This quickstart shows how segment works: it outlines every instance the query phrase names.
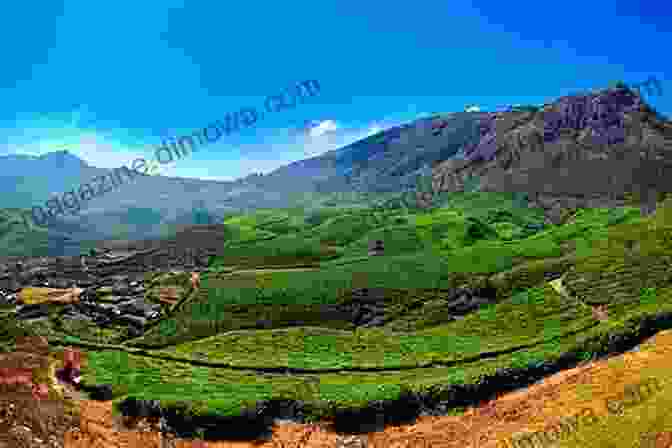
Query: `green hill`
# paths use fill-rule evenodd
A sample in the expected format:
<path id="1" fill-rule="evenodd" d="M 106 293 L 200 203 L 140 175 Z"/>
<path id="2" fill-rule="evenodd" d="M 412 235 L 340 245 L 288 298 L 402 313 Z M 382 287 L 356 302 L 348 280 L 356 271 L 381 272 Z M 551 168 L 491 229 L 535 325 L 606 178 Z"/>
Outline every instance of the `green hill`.
<path id="1" fill-rule="evenodd" d="M 84 372 L 85 382 L 113 384 L 117 402 L 128 396 L 161 400 L 165 405 L 186 402 L 195 414 L 238 415 L 242 406 L 270 398 L 300 400 L 308 405 L 310 418 L 323 418 L 379 400 L 399 398 L 404 391 L 440 391 L 459 384 L 479 384 L 502 369 L 527 368 L 572 357 L 593 357 L 611 350 L 614 338 L 638 337 L 651 330 L 651 319 L 672 309 L 670 241 L 672 205 L 668 200 L 655 214 L 643 219 L 638 209 L 580 209 L 563 224 L 539 228 L 544 216 L 540 211 L 520 207 L 513 197 L 491 193 L 454 193 L 448 206 L 427 211 L 352 209 L 338 213 L 292 210 L 263 211 L 226 220 L 228 255 L 214 260 L 199 292 L 189 297 L 174 315 L 161 321 L 143 336 L 121 345 L 95 348 L 101 334 L 82 332 L 67 342 L 87 345 L 89 362 Z M 380 287 L 384 294 L 385 321 L 381 326 L 359 327 L 348 321 L 325 318 L 324 306 L 352 303 L 355 289 Z M 458 319 L 453 318 L 451 290 L 467 286 L 488 296 L 488 300 Z M 370 239 L 385 241 L 385 255 L 371 258 L 366 252 Z M 595 321 L 590 311 L 593 304 L 607 304 L 609 320 Z M 287 267 L 313 265 L 314 270 L 292 270 Z M 559 279 L 564 289 L 552 286 L 549 279 Z M 49 332 L 47 326 L 20 331 Z"/>

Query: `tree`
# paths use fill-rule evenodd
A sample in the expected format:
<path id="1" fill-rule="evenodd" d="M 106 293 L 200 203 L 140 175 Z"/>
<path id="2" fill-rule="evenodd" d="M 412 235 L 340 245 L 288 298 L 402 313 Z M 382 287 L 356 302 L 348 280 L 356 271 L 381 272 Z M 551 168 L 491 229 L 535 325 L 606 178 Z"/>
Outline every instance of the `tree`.
<path id="1" fill-rule="evenodd" d="M 480 187 L 480 178 L 477 176 L 471 176 L 465 181 L 464 186 L 464 191 L 467 192 L 474 192 L 479 191 Z"/>
<path id="2" fill-rule="evenodd" d="M 626 88 L 628 87 L 626 83 L 620 80 L 616 81 L 612 81 L 609 85 L 613 88 Z"/>
<path id="3" fill-rule="evenodd" d="M 214 218 L 210 214 L 205 207 L 205 202 L 202 200 L 198 200 L 192 210 L 192 213 L 194 224 L 199 225 L 203 225 L 214 224 L 215 222 Z"/>

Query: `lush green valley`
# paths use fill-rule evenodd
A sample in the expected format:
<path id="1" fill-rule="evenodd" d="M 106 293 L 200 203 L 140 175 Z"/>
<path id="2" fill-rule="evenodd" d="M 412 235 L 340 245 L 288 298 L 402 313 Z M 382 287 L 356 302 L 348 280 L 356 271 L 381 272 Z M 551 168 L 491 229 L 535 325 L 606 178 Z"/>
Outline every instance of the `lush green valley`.
<path id="1" fill-rule="evenodd" d="M 543 215 L 504 194 L 454 193 L 446 206 L 424 211 L 360 209 L 315 211 L 275 210 L 228 218 L 223 228 L 229 235 L 226 256 L 212 260 L 208 272 L 203 275 L 201 289 L 189 296 L 172 316 L 164 319 L 139 338 L 102 350 L 94 349 L 100 336 L 86 333 L 67 341 L 90 345 L 84 379 L 92 383 L 112 383 L 118 401 L 127 396 L 188 404 L 195 411 L 237 416 L 242 405 L 269 398 L 300 400 L 311 407 L 314 419 L 375 400 L 397 398 L 402 390 L 441 390 L 452 384 L 472 384 L 502 368 L 519 368 L 559 359 L 571 352 L 586 358 L 602 352 L 609 337 L 637 334 L 644 319 L 670 309 L 670 231 L 672 209 L 660 207 L 655 215 L 643 218 L 637 208 L 577 210 L 564 224 L 541 226 Z M 349 304 L 353 290 L 378 288 L 384 297 L 384 323 L 373 327 L 359 327 L 343 318 L 327 319 L 324 307 Z M 450 318 L 451 291 L 459 287 L 471 287 L 489 300 L 460 318 Z M 596 321 L 591 315 L 591 304 L 608 304 L 609 321 Z M 385 255 L 369 256 L 366 251 L 370 240 L 384 240 Z M 565 289 L 555 288 L 549 280 L 560 278 Z"/>

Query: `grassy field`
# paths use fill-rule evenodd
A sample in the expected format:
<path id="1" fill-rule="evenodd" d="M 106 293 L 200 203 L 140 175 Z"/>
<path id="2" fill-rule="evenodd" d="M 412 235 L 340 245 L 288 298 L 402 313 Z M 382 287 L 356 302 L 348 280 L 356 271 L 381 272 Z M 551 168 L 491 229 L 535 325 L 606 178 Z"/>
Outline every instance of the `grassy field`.
<path id="1" fill-rule="evenodd" d="M 542 212 L 522 207 L 517 199 L 501 194 L 466 193 L 451 195 L 446 206 L 429 211 L 356 209 L 272 210 L 227 219 L 225 223 L 228 236 L 226 256 L 213 260 L 209 272 L 203 274 L 201 289 L 177 311 L 127 346 L 144 348 L 151 357 L 118 349 L 90 350 L 84 381 L 112 383 L 118 400 L 128 395 L 191 404 L 195 413 L 239 414 L 241 406 L 270 398 L 293 398 L 311 404 L 311 418 L 327 417 L 334 409 L 364 405 L 367 401 L 398 397 L 402 389 L 421 390 L 473 383 L 501 368 L 520 367 L 560 358 L 565 353 L 583 353 L 587 357 L 603 349 L 610 336 L 638 333 L 642 318 L 672 309 L 671 207 L 660 207 L 656 214 L 643 219 L 636 208 L 579 210 L 563 224 L 542 226 Z M 385 291 L 385 325 L 374 328 L 356 328 L 349 322 L 324 319 L 324 305 L 349 303 L 353 289 L 379 287 Z M 463 285 L 494 288 L 497 300 L 455 321 L 448 317 L 449 290 Z M 591 315 L 591 304 L 607 304 L 609 320 L 596 322 Z M 378 239 L 385 242 L 385 256 L 367 257 L 369 241 Z M 261 373 L 254 370 L 268 367 L 304 369 L 306 373 L 286 374 Z M 315 270 L 254 271 L 254 269 L 313 265 Z M 559 294 L 547 281 L 561 276 L 567 295 Z"/>
<path id="2" fill-rule="evenodd" d="M 502 368 L 521 367 L 556 359 L 568 352 L 585 352 L 588 356 L 593 349 L 597 350 L 606 337 L 613 334 L 622 334 L 637 321 L 635 317 L 624 322 L 602 323 L 590 326 L 576 333 L 553 337 L 553 333 L 545 335 L 544 340 L 528 348 L 523 348 L 491 358 L 463 360 L 451 366 L 436 366 L 420 368 L 393 369 L 376 372 L 349 372 L 346 365 L 338 372 L 284 375 L 262 374 L 252 371 L 236 371 L 221 367 L 202 367 L 183 362 L 158 360 L 117 351 L 90 352 L 87 380 L 115 384 L 115 391 L 118 401 L 128 394 L 139 398 L 160 399 L 169 404 L 187 402 L 195 413 L 206 411 L 221 415 L 238 415 L 243 406 L 253 405 L 256 401 L 273 398 L 291 398 L 307 402 L 311 411 L 308 417 L 316 420 L 332 416 L 335 410 L 365 406 L 369 401 L 396 398 L 403 389 L 423 391 L 433 388 L 441 389 L 452 384 L 472 384 Z M 369 359 L 369 363 L 383 367 L 391 352 L 382 351 Z M 181 355 L 193 359 L 206 359 L 209 353 L 185 350 Z M 205 344 L 201 348 L 215 354 L 218 348 L 216 344 Z M 276 337 L 288 340 L 297 333 L 281 332 Z M 295 352 L 288 358 L 307 359 L 310 355 Z M 672 291 L 667 291 L 667 311 L 671 310 Z M 328 332 L 307 332 L 313 338 L 328 335 Z M 650 306 L 646 312 L 655 313 L 658 308 Z M 257 366 L 266 366 L 266 361 L 258 361 Z M 399 356 L 391 355 L 392 361 L 398 361 Z M 332 334 L 333 341 L 340 335 Z M 338 355 L 332 352 L 332 359 Z"/>

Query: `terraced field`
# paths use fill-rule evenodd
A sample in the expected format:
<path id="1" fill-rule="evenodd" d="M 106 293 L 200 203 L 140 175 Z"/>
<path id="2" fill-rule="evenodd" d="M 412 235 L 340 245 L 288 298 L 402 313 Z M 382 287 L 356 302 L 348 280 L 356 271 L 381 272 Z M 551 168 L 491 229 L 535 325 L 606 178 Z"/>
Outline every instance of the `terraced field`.
<path id="1" fill-rule="evenodd" d="M 386 425 L 405 412 L 457 412 L 492 395 L 533 382 L 554 371 L 631 346 L 662 328 L 672 327 L 672 246 L 672 208 L 669 202 L 660 205 L 657 214 L 642 219 L 637 208 L 578 210 L 565 224 L 535 228 L 543 219 L 539 211 L 519 207 L 512 197 L 466 193 L 455 197 L 446 207 L 426 212 L 357 210 L 322 216 L 289 212 L 260 213 L 230 220 L 226 255 L 212 260 L 209 272 L 202 274 L 201 288 L 143 336 L 113 347 L 80 340 L 89 357 L 82 377 L 86 383 L 111 383 L 116 404 L 130 397 L 160 400 L 163 405 L 191 416 L 192 437 L 199 432 L 213 437 L 217 432 L 205 423 L 199 428 L 198 418 L 242 416 L 247 408 L 268 400 L 296 402 L 302 410 L 291 419 L 346 421 L 372 431 L 382 411 Z M 374 305 L 375 323 L 363 324 L 349 311 Z M 383 239 L 386 254 L 371 258 L 367 254 L 369 240 Z M 414 394 L 432 398 L 422 411 L 407 405 Z M 593 305 L 606 304 L 608 320 L 596 320 Z"/>

